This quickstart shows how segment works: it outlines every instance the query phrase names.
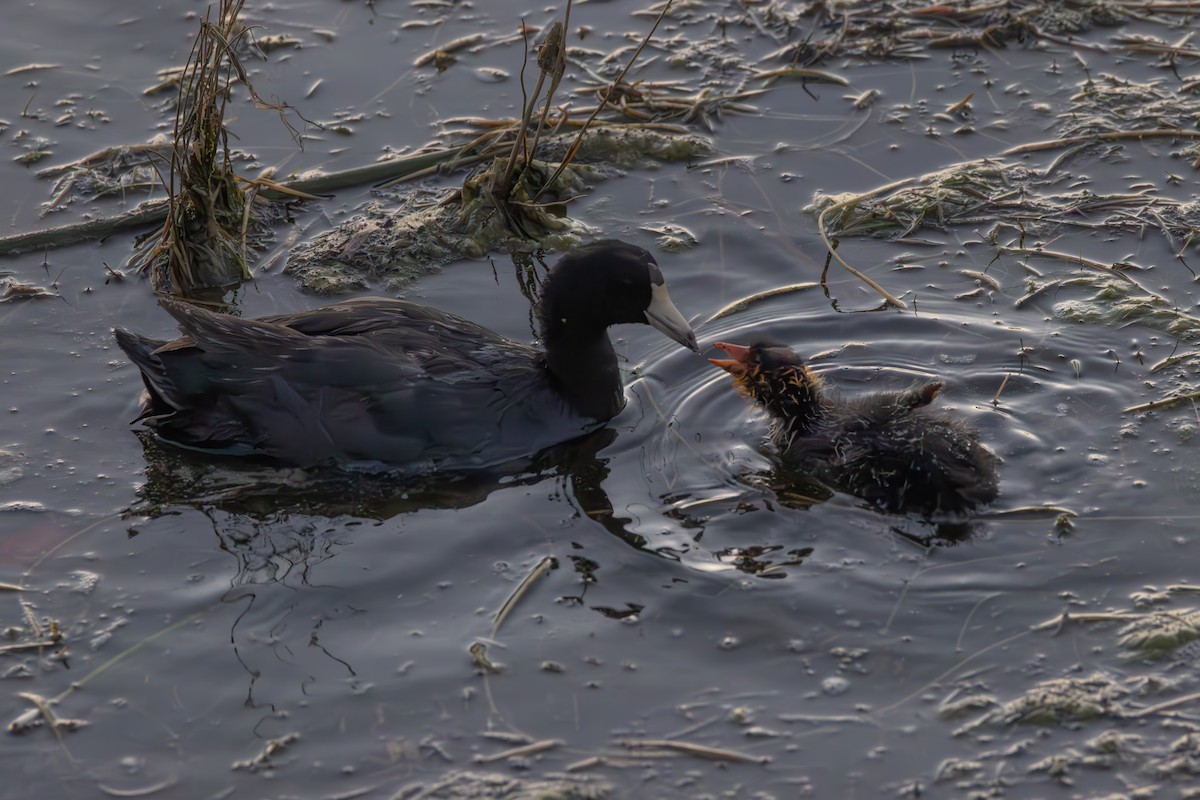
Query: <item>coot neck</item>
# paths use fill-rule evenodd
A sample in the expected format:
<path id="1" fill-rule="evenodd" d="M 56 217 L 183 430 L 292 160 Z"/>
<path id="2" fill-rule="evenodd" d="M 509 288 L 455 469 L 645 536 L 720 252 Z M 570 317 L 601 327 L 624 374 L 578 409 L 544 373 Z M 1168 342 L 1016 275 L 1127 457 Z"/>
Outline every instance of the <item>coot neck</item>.
<path id="1" fill-rule="evenodd" d="M 547 368 L 556 389 L 577 414 L 599 420 L 609 420 L 623 409 L 625 402 L 617 358 L 605 327 L 570 327 L 559 320 L 543 320 L 543 341 L 546 351 Z"/>

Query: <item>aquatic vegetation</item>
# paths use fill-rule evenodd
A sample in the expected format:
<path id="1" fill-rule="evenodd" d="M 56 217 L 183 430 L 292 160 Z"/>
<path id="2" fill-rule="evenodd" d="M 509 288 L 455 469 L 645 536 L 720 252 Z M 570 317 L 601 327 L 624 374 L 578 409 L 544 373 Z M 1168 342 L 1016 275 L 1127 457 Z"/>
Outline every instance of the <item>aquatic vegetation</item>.
<path id="1" fill-rule="evenodd" d="M 382 278 L 390 282 L 389 290 L 458 258 L 481 256 L 487 251 L 476 238 L 465 233 L 458 224 L 458 208 L 447 201 L 444 193 L 420 189 L 402 194 L 391 204 L 374 201 L 366 204 L 351 218 L 331 229 L 299 243 L 290 251 L 284 272 L 296 278 L 305 289 L 319 295 L 331 295 L 366 289 L 370 279 Z"/>
<path id="2" fill-rule="evenodd" d="M 522 249 L 520 238 L 535 239 L 543 249 L 565 252 L 594 232 L 588 225 L 565 214 L 563 206 L 568 198 L 586 193 L 594 183 L 620 175 L 620 168 L 639 168 L 665 161 L 689 160 L 712 151 L 710 139 L 683 130 L 669 131 L 640 126 L 603 124 L 586 131 L 569 166 L 559 172 L 555 162 L 532 158 L 510 190 L 508 216 L 497 213 L 490 190 L 498 171 L 507 167 L 501 158 L 466 177 L 460 190 L 436 191 L 420 187 L 387 193 L 388 202 L 373 200 L 362 206 L 352 218 L 299 244 L 290 253 L 285 272 L 296 277 L 307 290 L 324 295 L 365 289 L 371 279 L 385 279 L 393 292 L 411 280 L 454 260 L 479 257 L 505 247 Z M 540 148 L 547 159 L 565 158 L 576 135 L 557 134 L 543 138 Z M 533 201 L 539 191 L 544 192 L 544 199 Z"/>
<path id="3" fill-rule="evenodd" d="M 1188 3 L 1156 4 L 1155 15 L 1145 14 L 1146 4 L 1103 0 L 1023 0 L 1005 3 L 930 3 L 926 0 L 899 0 L 883 8 L 869 0 L 846 0 L 837 3 L 815 2 L 799 4 L 773 0 L 767 3 L 716 8 L 704 3 L 676 3 L 671 17 L 687 24 L 718 23 L 724 28 L 736 26 L 769 34 L 784 43 L 771 57 L 807 66 L 833 58 L 892 59 L 928 59 L 928 49 L 980 47 L 998 48 L 1041 40 L 1074 45 L 1070 37 L 1097 27 L 1115 27 L 1137 18 L 1169 25 L 1168 15 L 1186 16 Z"/>
<path id="4" fill-rule="evenodd" d="M 1018 725 L 1055 726 L 1105 719 L 1118 720 L 1143 717 L 1160 710 L 1160 706 L 1142 707 L 1142 699 L 1166 692 L 1175 687 L 1176 682 L 1153 676 L 1136 676 L 1119 679 L 1098 670 L 1088 675 L 1050 678 L 1035 683 L 1014 699 L 998 704 L 989 696 L 972 696 L 958 701 L 943 712 L 944 717 L 954 716 L 972 707 L 989 707 L 982 715 L 955 730 L 956 737 L 982 729 Z M 1176 705 L 1180 698 L 1163 705 Z"/>
<path id="5" fill-rule="evenodd" d="M 711 141 L 684 128 L 621 118 L 639 108 L 649 108 L 645 115 L 661 111 L 643 90 L 621 89 L 619 106 L 610 104 L 622 86 L 621 75 L 605 86 L 598 106 L 564 112 L 551 124 L 551 101 L 564 69 L 561 26 L 545 31 L 535 59 L 541 73 L 519 120 L 447 119 L 439 146 L 457 155 L 448 163 L 462 166 L 484 162 L 465 178 L 460 189 L 437 194 L 423 188 L 392 192 L 391 203 L 370 201 L 352 219 L 296 247 L 285 271 L 298 277 L 306 289 L 325 295 L 364 288 L 370 278 L 387 278 L 393 291 L 414 277 L 455 259 L 478 257 L 498 249 L 528 250 L 533 241 L 542 249 L 565 252 L 595 232 L 589 226 L 568 216 L 564 208 L 572 198 L 586 194 L 594 183 L 623 174 L 621 170 L 654 166 L 665 161 L 689 161 L 713 151 Z M 669 113 L 682 113 L 680 104 L 667 104 Z"/>
<path id="6" fill-rule="evenodd" d="M 1165 322 L 1173 334 L 1194 326 L 1200 319 L 1173 309 L 1169 300 L 1146 288 L 1128 274 L 1138 266 L 1120 260 L 1105 264 L 1082 256 L 1054 251 L 1040 245 L 1026 246 L 1027 236 L 1049 237 L 1067 227 L 1141 235 L 1154 230 L 1179 250 L 1179 256 L 1200 242 L 1200 203 L 1160 197 L 1150 187 L 1123 193 L 1097 193 L 1086 187 L 1054 192 L 1069 176 L 1055 173 L 1054 167 L 1044 170 L 988 159 L 955 164 L 915 178 L 896 182 L 859 194 L 828 195 L 818 192 L 804 211 L 817 217 L 818 229 L 831 257 L 881 294 L 890 305 L 903 308 L 904 304 L 863 273 L 858 272 L 836 252 L 835 239 L 854 236 L 883 236 L 902 240 L 923 228 L 944 231 L 953 226 L 990 226 L 982 236 L 982 244 L 996 249 L 997 256 L 1009 254 L 1056 260 L 1072 272 L 1068 279 L 1059 274 L 1031 277 L 1029 293 L 1015 302 L 1018 308 L 1053 286 L 1086 284 L 1097 286 L 1096 301 L 1108 301 L 1107 307 L 1073 301 L 1060 305 L 1061 316 L 1082 321 L 1154 317 Z M 1098 275 L 1080 276 L 1079 269 Z"/>
<path id="7" fill-rule="evenodd" d="M 990 244 L 998 244 L 1000 231 L 1007 229 L 1026 236 L 1051 234 L 1060 226 L 1098 227 L 1133 232 L 1156 229 L 1173 242 L 1181 240 L 1181 248 L 1193 246 L 1200 223 L 1200 203 L 1160 197 L 1148 190 L 1123 193 L 1098 193 L 1086 187 L 1054 191 L 1070 177 L 1002 160 L 984 159 L 954 164 L 920 176 L 856 195 L 831 195 L 817 193 L 804 212 L 820 216 L 827 237 L 876 236 L 903 238 L 922 228 L 942 230 L 959 225 L 993 225 L 986 238 Z M 1011 220 L 1020 220 L 1020 228 Z"/>
<path id="8" fill-rule="evenodd" d="M 857 195 L 829 195 L 818 192 L 803 210 L 812 215 L 822 214 L 826 234 L 831 237 L 842 237 L 886 234 L 903 238 L 922 226 L 940 228 L 957 224 L 978 224 L 1003 207 L 1010 211 L 1017 205 L 1038 202 L 1036 197 L 1030 198 L 1031 190 L 1039 185 L 1039 173 L 1027 167 L 990 160 L 981 160 L 955 164 L 904 182 L 899 186 L 891 185 Z M 1021 209 L 1033 215 L 1036 210 L 1024 205 Z"/>
<path id="9" fill-rule="evenodd" d="M 1200 609 L 1182 609 L 1177 611 L 1154 611 L 1132 621 L 1117 631 L 1119 645 L 1140 655 L 1153 658 L 1167 656 L 1185 645 L 1200 638 Z"/>
<path id="10" fill-rule="evenodd" d="M 1121 134 L 1123 138 L 1131 132 L 1142 130 L 1172 130 L 1193 133 L 1200 123 L 1200 98 L 1164 80 L 1140 82 L 1116 75 L 1102 73 L 1080 83 L 1079 89 L 1070 99 L 1068 108 L 1059 113 L 1057 127 L 1063 138 L 1096 137 L 1092 143 L 1072 150 L 1070 156 L 1087 149 L 1103 148 L 1101 157 L 1110 160 L 1122 160 L 1120 140 L 1105 142 L 1103 135 Z M 1200 163 L 1200 141 L 1193 139 L 1181 139 L 1178 155 L 1191 159 L 1195 168 Z M 1055 165 L 1062 166 L 1062 158 Z"/>
<path id="11" fill-rule="evenodd" d="M 1064 263 L 1074 262 L 1087 269 L 1072 272 L 1070 277 L 1032 275 L 1027 279 L 1028 293 L 1016 301 L 1017 308 L 1040 297 L 1055 293 L 1052 307 L 1055 318 L 1079 324 L 1111 326 L 1134 322 L 1188 343 L 1200 343 L 1200 317 L 1177 306 L 1161 295 L 1149 290 L 1123 270 L 1082 259 L 1065 258 Z M 1159 380 L 1145 385 L 1159 394 L 1159 398 L 1124 409 L 1125 413 L 1136 413 L 1190 404 L 1199 397 L 1195 383 L 1195 374 L 1200 365 L 1200 351 L 1187 350 L 1173 354 L 1150 368 L 1150 373 L 1167 375 L 1167 386 L 1159 386 Z M 1061 296 L 1061 291 L 1068 289 L 1085 290 L 1087 295 Z M 1184 439 L 1191 437 L 1185 421 L 1178 434 Z M 1025 254 L 1032 258 L 1045 253 L 1031 249 Z"/>
<path id="12" fill-rule="evenodd" d="M 619 174 L 612 169 L 641 169 L 656 168 L 665 162 L 690 162 L 712 153 L 714 149 L 712 141 L 709 137 L 691 132 L 684 128 L 665 125 L 613 124 L 600 124 L 589 128 L 579 145 L 574 160 L 588 165 L 600 175 L 611 177 Z M 549 161 L 564 159 L 569 145 L 567 136 L 562 134 L 546 138 L 540 156 Z"/>
<path id="13" fill-rule="evenodd" d="M 4 278 L 0 283 L 0 303 L 5 303 L 35 299 L 55 298 L 60 296 L 55 292 L 46 288 L 32 284 L 19 282 L 11 278 Z"/>
<path id="14" fill-rule="evenodd" d="M 1081 678 L 1055 678 L 1037 683 L 1022 696 L 1002 704 L 999 708 L 986 714 L 971 726 L 983 724 L 1019 724 L 1042 725 L 1073 721 L 1084 721 L 1118 713 L 1117 702 L 1127 697 L 1128 689 L 1112 678 L 1100 672 Z"/>
<path id="15" fill-rule="evenodd" d="M 131 260 L 131 264 L 151 274 L 156 289 L 187 296 L 200 289 L 225 288 L 251 278 L 247 257 L 251 221 L 255 219 L 256 193 L 244 193 L 234 173 L 224 115 L 233 81 L 251 86 L 232 44 L 247 35 L 237 19 L 244 0 L 221 0 L 216 22 L 205 19 L 180 83 L 170 162 L 170 205 L 166 223 Z M 282 110 L 280 105 L 265 103 L 249 88 L 250 93 L 261 105 Z"/>
<path id="16" fill-rule="evenodd" d="M 106 148 L 70 163 L 48 167 L 38 171 L 37 178 L 55 178 L 51 199 L 43 204 L 43 214 L 60 211 L 77 202 L 89 202 L 106 196 L 121 195 L 127 192 L 147 191 L 161 185 L 158 165 L 168 159 L 172 148 L 170 142 L 154 140 L 150 144 Z"/>
<path id="17" fill-rule="evenodd" d="M 1087 297 L 1080 297 L 1058 300 L 1053 306 L 1055 317 L 1082 324 L 1116 324 L 1133 321 L 1190 341 L 1200 340 L 1200 319 L 1172 306 L 1158 295 L 1144 290 L 1135 283 L 1102 274 L 1088 273 L 1052 282 L 1055 286 L 1064 288 L 1075 287 L 1091 289 L 1094 293 Z M 1033 291 L 1038 291 L 1045 283 L 1033 278 L 1030 282 Z"/>

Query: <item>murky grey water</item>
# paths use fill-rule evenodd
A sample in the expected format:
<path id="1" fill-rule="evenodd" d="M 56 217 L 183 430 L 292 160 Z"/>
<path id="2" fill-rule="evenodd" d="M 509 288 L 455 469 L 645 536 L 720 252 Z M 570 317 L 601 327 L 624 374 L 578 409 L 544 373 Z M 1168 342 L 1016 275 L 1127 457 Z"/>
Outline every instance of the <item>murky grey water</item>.
<path id="1" fill-rule="evenodd" d="M 97 790 L 177 797 L 391 797 L 404 785 L 464 768 L 537 778 L 598 754 L 609 760 L 589 771 L 623 797 L 912 796 L 915 787 L 1019 797 L 1111 792 L 1174 779 L 1147 763 L 1052 769 L 1043 762 L 1110 730 L 1136 730 L 1156 745 L 1190 730 L 1192 705 L 1165 724 L 1102 719 L 1087 726 L 1000 726 L 956 737 L 961 721 L 938 717 L 938 703 L 980 691 L 1007 702 L 1044 679 L 1098 672 L 1118 678 L 1167 675 L 1145 705 L 1184 695 L 1195 680 L 1185 660 L 1152 667 L 1121 656 L 1110 624 L 1030 630 L 1061 612 L 1188 606 L 1145 589 L 1195 583 L 1196 460 L 1185 411 L 1123 417 L 1123 407 L 1159 396 L 1148 368 L 1176 348 L 1175 338 L 1140 326 L 1072 325 L 1053 312 L 1070 287 L 1016 308 L 1028 277 L 1018 257 L 999 257 L 968 227 L 927 234 L 945 246 L 848 238 L 839 251 L 909 303 L 908 312 L 881 311 L 870 289 L 833 267 L 829 301 L 819 289 L 786 294 L 706 324 L 719 309 L 748 294 L 818 277 L 824 253 L 806 206 L 815 191 L 856 192 L 1051 135 L 1051 118 L 1090 72 L 1177 80 L 1121 57 L 1086 51 L 1087 71 L 1069 48 L 1051 43 L 1027 49 L 934 51 L 926 61 L 828 64 L 851 88 L 780 83 L 757 101 L 761 116 L 725 116 L 713 134 L 719 154 L 744 157 L 715 167 L 666 166 L 602 184 L 571 209 L 601 232 L 654 247 L 647 225 L 684 224 L 701 245 L 657 259 L 703 344 L 768 335 L 807 354 L 849 346 L 818 365 L 825 377 L 849 389 L 905 386 L 919 375 L 947 380 L 942 403 L 973 423 L 1003 460 L 1001 508 L 1054 504 L 1080 513 L 1068 534 L 1050 519 L 981 521 L 966 541 L 919 546 L 927 527 L 878 515 L 843 496 L 805 510 L 787 506 L 766 487 L 765 424 L 708 363 L 641 328 L 614 331 L 630 367 L 629 406 L 602 439 L 543 472 L 418 489 L 375 484 L 287 484 L 286 476 L 240 475 L 142 445 L 128 429 L 140 381 L 109 336 L 113 324 L 167 336 L 173 327 L 142 281 L 106 282 L 105 268 L 128 255 L 129 238 L 0 260 L 0 275 L 58 290 L 59 298 L 0 303 L 0 580 L 25 589 L 2 594 L 4 626 L 58 623 L 70 648 L 0 654 L 5 722 L 30 708 L 20 691 L 51 698 L 82 682 L 54 711 L 90 724 L 57 740 L 45 727 L 5 739 L 3 796 L 95 796 Z M 312 120 L 362 112 L 351 136 L 324 134 L 298 154 L 272 114 L 238 106 L 237 145 L 284 172 L 352 167 L 429 139 L 440 116 L 509 114 L 519 103 L 520 44 L 469 53 L 444 74 L 409 68 L 415 54 L 473 31 L 513 30 L 520 16 L 541 24 L 553 11 L 506 4 L 341 3 L 247 9 L 252 21 L 304 40 L 256 65 L 259 92 L 287 98 Z M 53 2 L 30 5 L 6 21 L 0 71 L 37 62 L 57 67 L 0 76 L 5 233 L 113 210 L 111 202 L 37 218 L 49 188 L 14 159 L 42 136 L 55 164 L 169 129 L 171 111 L 143 92 L 159 69 L 184 62 L 201 5 Z M 527 306 L 505 261 L 456 263 L 406 293 L 519 338 L 529 339 Z M 1065 229 L 1053 248 L 1108 262 L 1127 255 L 1153 270 L 1138 277 L 1185 309 L 1196 306 L 1193 277 L 1162 240 Z M 1195 174 L 1165 140 L 1127 144 L 1124 161 L 1071 164 L 1101 187 L 1145 180 L 1176 199 L 1195 197 Z M 609 51 L 651 22 L 626 1 L 579 3 L 572 23 L 590 28 L 585 45 Z M 520 580 L 547 555 L 558 563 L 506 620 L 487 653 L 506 669 L 482 678 L 467 653 Z M 770 764 L 723 764 L 685 755 L 634 759 L 617 741 L 635 737 L 678 739 L 770 758 Z M 241 294 L 249 315 L 318 304 L 272 270 Z M 473 763 L 510 745 L 483 735 L 495 731 L 563 741 L 560 747 L 509 762 Z M 931 114 L 975 91 L 976 133 L 958 136 Z M 761 54 L 777 45 L 744 23 L 730 28 L 729 50 Z M 697 79 L 698 71 L 655 61 L 643 76 Z M 334 222 L 366 195 L 348 191 L 323 210 Z M 708 35 L 712 22 L 665 26 L 663 37 Z M 480 82 L 475 67 L 499 67 L 514 76 L 497 85 Z M 876 87 L 876 106 L 856 112 L 845 97 Z M 962 269 L 986 271 L 1002 288 L 980 291 Z M 289 734 L 300 735 L 261 764 L 245 764 Z M 161 513 L 122 515 L 149 495 Z M 299 223 L 323 228 L 322 211 L 308 210 Z M 228 486 L 259 486 L 232 499 Z"/>

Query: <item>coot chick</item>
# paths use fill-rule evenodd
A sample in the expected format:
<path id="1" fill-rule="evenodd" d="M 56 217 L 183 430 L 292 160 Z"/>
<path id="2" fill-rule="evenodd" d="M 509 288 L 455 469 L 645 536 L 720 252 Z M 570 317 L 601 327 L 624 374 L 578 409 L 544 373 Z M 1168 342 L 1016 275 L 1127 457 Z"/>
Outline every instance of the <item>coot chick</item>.
<path id="1" fill-rule="evenodd" d="M 714 344 L 732 358 L 709 360 L 732 375 L 737 389 L 766 410 L 772 419 L 770 436 L 787 463 L 837 489 L 859 497 L 890 513 L 917 513 L 924 516 L 962 515 L 997 498 L 996 456 L 980 443 L 977 431 L 961 421 L 928 408 L 944 384 L 935 380 L 903 391 L 876 393 L 846 400 L 829 393 L 791 348 L 762 343 L 746 347 L 719 342 Z"/>
<path id="2" fill-rule="evenodd" d="M 185 335 L 167 343 L 115 328 L 116 341 L 140 370 L 146 388 L 138 421 L 166 441 L 182 447 L 227 455 L 262 456 L 282 465 L 392 466 L 404 473 L 473 469 L 516 459 L 596 430 L 626 405 L 617 360 L 606 329 L 617 323 L 647 323 L 677 342 L 698 352 L 692 329 L 670 299 L 662 273 L 649 252 L 631 244 L 606 239 L 560 257 L 544 280 L 536 307 L 544 351 L 512 340 L 460 317 L 406 300 L 374 297 L 353 299 L 307 311 L 249 319 L 213 312 L 167 297 L 159 302 L 178 321 Z"/>

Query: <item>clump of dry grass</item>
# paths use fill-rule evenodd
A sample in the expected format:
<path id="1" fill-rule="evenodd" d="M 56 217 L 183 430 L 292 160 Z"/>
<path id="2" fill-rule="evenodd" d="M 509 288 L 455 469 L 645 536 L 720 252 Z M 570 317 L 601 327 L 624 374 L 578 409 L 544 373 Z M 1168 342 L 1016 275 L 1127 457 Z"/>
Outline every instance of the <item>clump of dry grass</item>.
<path id="1" fill-rule="evenodd" d="M 202 24 L 180 82 L 170 166 L 170 210 L 163 226 L 132 259 L 134 266 L 151 272 L 155 289 L 186 296 L 202 289 L 229 287 L 251 278 L 247 263 L 247 238 L 257 191 L 244 191 L 233 171 L 224 117 L 233 84 L 242 83 L 258 105 L 282 112 L 285 106 L 264 102 L 254 91 L 234 49 L 249 31 L 237 21 L 245 0 L 220 0 L 215 23 L 209 15 Z"/>

